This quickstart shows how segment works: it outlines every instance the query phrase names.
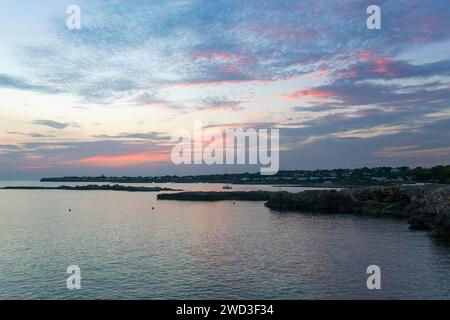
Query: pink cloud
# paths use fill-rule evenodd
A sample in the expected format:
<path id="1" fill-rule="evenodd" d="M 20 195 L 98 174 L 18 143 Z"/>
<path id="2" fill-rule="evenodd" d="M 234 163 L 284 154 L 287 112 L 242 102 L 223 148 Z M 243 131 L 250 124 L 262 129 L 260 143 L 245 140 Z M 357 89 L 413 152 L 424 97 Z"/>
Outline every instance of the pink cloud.
<path id="1" fill-rule="evenodd" d="M 166 161 L 169 159 L 169 154 L 166 152 L 143 152 L 141 153 L 137 153 L 122 155 L 101 155 L 89 157 L 81 159 L 74 161 L 76 164 L 84 166 L 96 166 L 117 168 L 120 167 L 126 167 Z"/>
<path id="2" fill-rule="evenodd" d="M 335 71 L 335 75 L 339 77 L 352 78 L 364 77 L 370 75 L 381 75 L 385 77 L 396 77 L 411 66 L 407 62 L 399 60 L 393 60 L 389 57 L 372 51 L 361 51 L 354 56 L 355 62 L 348 61 L 346 68 L 340 69 Z"/>
<path id="3" fill-rule="evenodd" d="M 329 91 L 318 89 L 310 89 L 306 90 L 302 90 L 289 94 L 283 95 L 282 97 L 286 100 L 296 100 L 305 97 L 322 99 L 320 98 L 330 98 L 335 96 L 335 93 Z"/>

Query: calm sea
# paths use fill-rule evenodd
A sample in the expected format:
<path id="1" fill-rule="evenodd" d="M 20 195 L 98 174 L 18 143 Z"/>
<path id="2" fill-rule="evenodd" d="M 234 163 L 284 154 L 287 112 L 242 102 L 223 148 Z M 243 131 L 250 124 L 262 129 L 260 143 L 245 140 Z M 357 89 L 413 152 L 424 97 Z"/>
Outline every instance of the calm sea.
<path id="1" fill-rule="evenodd" d="M 168 201 L 156 201 L 156 193 L 135 193 L 104 191 L 32 191 L 0 190 L 0 299 L 239 299 L 331 299 L 354 298 L 358 299 L 383 298 L 450 298 L 450 245 L 431 238 L 426 232 L 410 232 L 405 221 L 338 215 L 314 215 L 291 213 L 280 214 L 264 207 L 263 202 L 235 202 L 229 201 L 205 203 Z M 381 290 L 368 290 L 366 268 L 374 264 L 381 268 Z M 66 289 L 67 269 L 72 264 L 81 268 L 81 290 Z M 222 184 L 163 184 L 167 186 L 189 190 L 221 190 Z M 234 186 L 234 190 L 280 190 L 269 186 Z M 40 185 L 35 182 L 0 182 L 0 186 L 13 185 Z M 283 188 L 298 192 L 302 188 Z"/>

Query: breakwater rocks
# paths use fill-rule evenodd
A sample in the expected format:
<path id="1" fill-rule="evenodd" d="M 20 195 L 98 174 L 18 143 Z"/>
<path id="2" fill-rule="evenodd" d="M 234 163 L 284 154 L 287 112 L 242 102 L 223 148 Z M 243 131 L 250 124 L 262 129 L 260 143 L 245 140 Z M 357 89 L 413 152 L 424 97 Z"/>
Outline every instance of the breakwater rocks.
<path id="1" fill-rule="evenodd" d="M 269 201 L 272 192 L 266 191 L 252 191 L 246 192 L 242 191 L 222 192 L 197 192 L 185 192 L 162 194 L 158 194 L 157 197 L 158 200 L 169 200 L 192 201 L 221 201 L 225 200 L 246 201 Z"/>
<path id="2" fill-rule="evenodd" d="M 425 186 L 375 187 L 337 190 L 313 190 L 296 193 L 280 192 L 272 193 L 269 200 L 265 205 L 273 210 L 286 211 L 307 212 L 311 213 L 354 214 L 369 215 L 407 219 L 412 229 L 432 230 L 433 234 L 440 237 L 450 238 L 450 186 L 433 185 Z"/>
<path id="3" fill-rule="evenodd" d="M 0 190 L 62 190 L 85 191 L 115 191 L 138 192 L 149 192 L 172 191 L 182 191 L 175 189 L 160 187 L 138 187 L 119 185 L 86 185 L 84 186 L 67 186 L 51 187 L 29 186 L 11 186 L 0 188 Z"/>

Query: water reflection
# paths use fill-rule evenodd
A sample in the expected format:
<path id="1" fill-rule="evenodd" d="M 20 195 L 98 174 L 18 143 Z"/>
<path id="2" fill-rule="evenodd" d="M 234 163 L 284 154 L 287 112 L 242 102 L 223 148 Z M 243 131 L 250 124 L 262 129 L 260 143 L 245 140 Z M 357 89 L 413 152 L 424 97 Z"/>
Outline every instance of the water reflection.
<path id="1" fill-rule="evenodd" d="M 0 298 L 109 299 L 205 298 L 209 299 L 240 298 L 256 299 L 355 298 L 449 298 L 450 274 L 450 248 L 448 244 L 432 238 L 425 232 L 411 232 L 404 221 L 343 215 L 317 215 L 272 212 L 260 202 L 236 202 L 228 201 L 208 203 L 167 201 L 156 201 L 156 194 L 98 191 L 26 191 L 13 190 L 0 193 Z M 68 291 L 65 287 L 66 267 L 72 264 L 79 265 L 82 272 L 82 291 Z M 378 264 L 382 270 L 382 291 L 369 291 L 366 287 L 366 267 L 371 264 Z M 221 190 L 221 185 L 201 184 L 176 186 L 191 190 Z M 271 186 L 241 186 L 245 190 L 266 189 Z M 67 208 L 72 208 L 72 213 L 68 214 Z"/>

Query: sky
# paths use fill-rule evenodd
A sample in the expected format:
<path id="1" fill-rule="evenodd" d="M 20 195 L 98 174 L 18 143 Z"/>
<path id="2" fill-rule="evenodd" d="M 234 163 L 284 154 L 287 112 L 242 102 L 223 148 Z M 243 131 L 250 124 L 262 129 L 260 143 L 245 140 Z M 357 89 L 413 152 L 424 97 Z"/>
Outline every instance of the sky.
<path id="1" fill-rule="evenodd" d="M 390 166 L 430 166 L 450 163 L 450 4 L 448 0 L 349 1 L 201 0 L 128 1 L 30 0 L 0 1 L 0 179 L 26 179 L 66 175 L 144 175 L 191 174 L 256 171 L 254 166 L 237 166 L 175 165 L 170 162 L 171 134 L 179 128 L 191 129 L 195 120 L 210 128 L 276 128 L 280 130 L 280 169 L 312 169 Z M 368 6 L 373 4 L 381 7 L 381 30 L 369 30 L 366 25 Z M 66 25 L 68 5 L 78 5 L 81 10 L 81 30 L 69 30 Z"/>

